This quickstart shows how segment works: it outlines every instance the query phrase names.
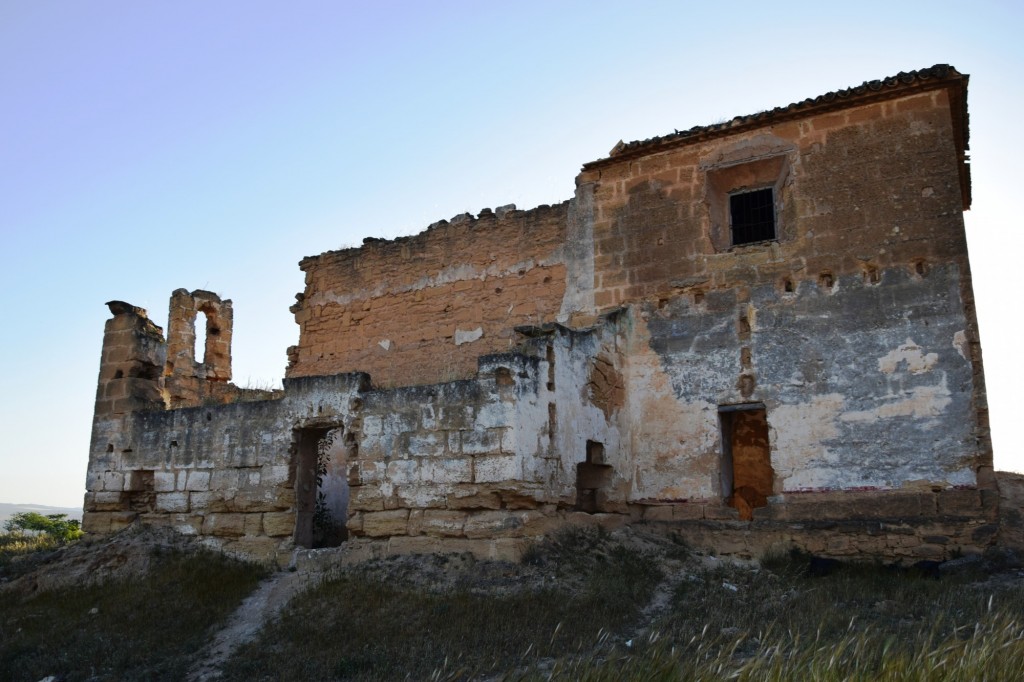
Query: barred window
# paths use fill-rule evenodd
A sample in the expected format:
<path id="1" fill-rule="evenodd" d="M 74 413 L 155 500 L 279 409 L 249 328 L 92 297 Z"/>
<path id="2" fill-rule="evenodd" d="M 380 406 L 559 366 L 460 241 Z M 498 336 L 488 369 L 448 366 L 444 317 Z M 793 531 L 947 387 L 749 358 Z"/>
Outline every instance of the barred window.
<path id="1" fill-rule="evenodd" d="M 733 245 L 740 245 L 776 239 L 774 195 L 773 189 L 769 188 L 733 193 L 729 195 L 730 221 Z"/>

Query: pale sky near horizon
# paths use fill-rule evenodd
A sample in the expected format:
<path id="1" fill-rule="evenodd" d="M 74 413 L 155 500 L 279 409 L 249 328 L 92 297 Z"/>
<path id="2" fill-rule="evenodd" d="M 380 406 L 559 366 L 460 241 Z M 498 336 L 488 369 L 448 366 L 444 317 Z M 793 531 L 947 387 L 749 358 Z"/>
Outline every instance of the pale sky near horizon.
<path id="1" fill-rule="evenodd" d="M 1013 2 L 824 3 L 548 2 L 277 2 L 230 0 L 207 2 L 0 0 L 0 302 L 4 315 L 0 338 L 0 502 L 81 506 L 106 302 L 117 298 L 148 309 L 154 322 L 165 327 L 169 294 L 177 288 L 214 290 L 235 302 L 234 373 L 236 384 L 278 383 L 299 330 L 287 309 L 303 286 L 299 258 L 377 237 L 416 233 L 436 220 L 512 202 L 524 209 L 571 198 L 580 164 L 606 156 L 614 144 L 729 119 L 909 70 L 947 62 L 968 74 L 974 204 L 966 216 L 986 369 L 997 467 L 1024 472 L 1024 455 L 1012 440 L 1016 321 L 1014 301 L 1004 294 L 1024 252 L 1017 185 L 1024 147 L 1017 130 L 1022 98 L 1024 4 Z"/>

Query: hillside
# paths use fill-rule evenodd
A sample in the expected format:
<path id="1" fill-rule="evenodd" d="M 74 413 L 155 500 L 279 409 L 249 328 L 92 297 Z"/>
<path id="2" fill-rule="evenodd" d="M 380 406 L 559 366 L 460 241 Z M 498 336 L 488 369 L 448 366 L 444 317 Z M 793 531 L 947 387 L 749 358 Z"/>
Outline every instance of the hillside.
<path id="1" fill-rule="evenodd" d="M 107 540 L 82 542 L 45 556 L 0 563 L 0 665 L 12 680 L 137 680 L 415 679 L 558 680 L 681 679 L 1012 679 L 1024 666 L 1024 573 L 1013 556 L 970 557 L 908 570 L 881 566 L 845 566 L 804 557 L 767 557 L 762 563 L 734 564 L 688 549 L 671 536 L 641 527 L 612 532 L 573 528 L 531 548 L 522 564 L 478 561 L 464 555 L 400 557 L 345 566 L 343 553 L 331 550 L 301 554 L 293 570 L 273 573 L 205 551 L 192 540 L 166 531 L 126 531 Z"/>

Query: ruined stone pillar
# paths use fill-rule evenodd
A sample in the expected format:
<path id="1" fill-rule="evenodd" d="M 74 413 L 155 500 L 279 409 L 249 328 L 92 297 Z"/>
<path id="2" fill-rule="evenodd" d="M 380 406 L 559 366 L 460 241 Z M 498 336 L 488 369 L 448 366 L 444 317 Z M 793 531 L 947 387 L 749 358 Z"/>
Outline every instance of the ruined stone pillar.
<path id="1" fill-rule="evenodd" d="M 140 410 L 164 409 L 161 369 L 164 365 L 166 349 L 162 329 L 149 320 L 145 310 L 121 301 L 112 301 L 107 304 L 114 316 L 106 322 L 94 414 L 98 418 Z"/>
<path id="2" fill-rule="evenodd" d="M 222 392 L 212 382 L 224 387 L 231 377 L 231 341 L 233 316 L 231 300 L 223 300 L 215 293 L 202 290 L 189 291 L 179 288 L 172 293 L 169 310 L 167 359 L 164 372 L 171 405 L 175 408 L 198 405 L 207 398 L 216 399 Z M 200 312 L 204 318 L 203 361 L 196 359 L 197 322 Z"/>

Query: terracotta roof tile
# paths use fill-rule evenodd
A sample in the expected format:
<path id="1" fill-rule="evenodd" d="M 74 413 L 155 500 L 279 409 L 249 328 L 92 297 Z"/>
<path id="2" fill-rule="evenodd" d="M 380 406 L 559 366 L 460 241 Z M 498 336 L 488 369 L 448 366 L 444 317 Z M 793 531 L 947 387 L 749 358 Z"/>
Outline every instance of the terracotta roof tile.
<path id="1" fill-rule="evenodd" d="M 745 116 L 738 116 L 726 122 L 692 128 L 646 139 L 627 143 L 619 142 L 606 158 L 584 164 L 584 170 L 605 166 L 620 160 L 648 154 L 666 148 L 676 147 L 701 139 L 725 135 L 827 110 L 861 104 L 872 100 L 888 98 L 908 89 L 933 86 L 943 83 L 959 86 L 957 101 L 952 102 L 954 116 L 962 116 L 961 151 L 967 150 L 967 126 L 966 89 L 969 76 L 959 73 L 952 65 L 938 64 L 931 67 L 897 74 L 880 80 L 867 81 L 857 86 L 830 92 L 787 105 Z"/>

